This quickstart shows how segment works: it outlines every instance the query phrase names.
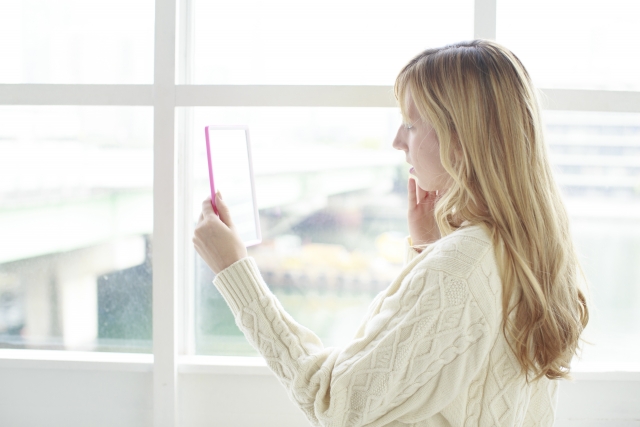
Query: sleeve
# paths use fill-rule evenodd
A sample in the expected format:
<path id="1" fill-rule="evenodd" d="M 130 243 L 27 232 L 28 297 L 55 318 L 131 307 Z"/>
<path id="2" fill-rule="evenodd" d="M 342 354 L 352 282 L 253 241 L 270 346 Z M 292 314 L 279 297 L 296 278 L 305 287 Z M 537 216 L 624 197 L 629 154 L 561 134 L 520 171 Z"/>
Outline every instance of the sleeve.
<path id="1" fill-rule="evenodd" d="M 369 308 L 370 317 L 360 333 L 344 348 L 325 347 L 314 333 L 294 321 L 285 311 L 263 281 L 253 258 L 247 257 L 233 264 L 216 276 L 214 282 L 232 310 L 237 324 L 248 340 L 264 357 L 268 365 L 286 389 L 291 400 L 302 410 L 314 426 L 381 426 L 396 420 L 409 423 L 428 418 L 441 410 L 455 398 L 480 370 L 492 344 L 488 323 L 464 280 L 445 275 L 442 271 L 416 266 L 407 276 L 392 283 L 385 294 L 379 294 Z"/>
<path id="2" fill-rule="evenodd" d="M 405 237 L 404 252 L 404 264 L 405 266 L 411 262 L 414 258 L 420 254 L 421 253 L 412 248 L 412 240 L 410 236 Z"/>
<path id="3" fill-rule="evenodd" d="M 523 427 L 551 427 L 554 425 L 556 413 L 560 380 L 553 380 L 543 377 L 535 382 L 531 387 L 533 388 Z"/>

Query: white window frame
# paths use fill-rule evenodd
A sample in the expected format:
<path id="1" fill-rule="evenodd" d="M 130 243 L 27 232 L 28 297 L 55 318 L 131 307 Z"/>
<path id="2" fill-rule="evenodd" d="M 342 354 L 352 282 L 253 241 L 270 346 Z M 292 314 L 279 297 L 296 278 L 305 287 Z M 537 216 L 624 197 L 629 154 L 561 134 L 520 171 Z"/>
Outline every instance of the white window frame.
<path id="1" fill-rule="evenodd" d="M 255 106 L 396 107 L 392 86 L 244 85 L 191 85 L 193 57 L 192 5 L 190 0 L 155 0 L 155 39 L 154 84 L 145 85 L 0 84 L 0 105 L 68 105 L 151 106 L 154 112 L 154 171 L 153 188 L 154 210 L 153 249 L 153 355 L 25 350 L 0 350 L 0 368 L 32 368 L 150 372 L 153 376 L 153 426 L 174 427 L 179 424 L 178 407 L 178 374 L 235 374 L 255 376 L 271 375 L 262 358 L 198 356 L 194 354 L 192 266 L 189 255 L 191 240 L 186 218 L 192 218 L 189 170 L 190 152 L 190 112 L 176 107 L 213 106 Z M 552 110 L 630 112 L 640 113 L 640 92 L 543 89 L 546 98 L 544 108 Z M 584 381 L 633 381 L 640 385 L 640 370 L 637 366 L 586 368 L 573 374 L 576 379 Z M 474 23 L 474 37 L 496 39 L 496 0 L 475 0 Z"/>

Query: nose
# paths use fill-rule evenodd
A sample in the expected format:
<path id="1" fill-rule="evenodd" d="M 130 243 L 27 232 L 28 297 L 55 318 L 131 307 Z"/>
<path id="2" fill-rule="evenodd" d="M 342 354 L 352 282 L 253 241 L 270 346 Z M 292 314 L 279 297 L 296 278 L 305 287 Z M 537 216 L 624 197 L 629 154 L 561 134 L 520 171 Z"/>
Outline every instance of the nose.
<path id="1" fill-rule="evenodd" d="M 398 130 L 395 138 L 393 141 L 392 145 L 394 149 L 406 151 L 406 143 L 404 142 L 403 133 L 404 127 L 401 125 Z"/>

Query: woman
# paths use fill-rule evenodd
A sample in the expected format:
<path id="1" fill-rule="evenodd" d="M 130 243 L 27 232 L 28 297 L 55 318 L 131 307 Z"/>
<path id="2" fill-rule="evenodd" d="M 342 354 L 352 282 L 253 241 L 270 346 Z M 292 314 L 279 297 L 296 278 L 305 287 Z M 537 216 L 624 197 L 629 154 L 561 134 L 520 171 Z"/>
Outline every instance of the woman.
<path id="1" fill-rule="evenodd" d="M 507 49 L 492 41 L 476 40 L 424 51 L 407 64 L 396 79 L 395 90 L 404 119 L 392 146 L 405 152 L 411 171 L 408 218 L 410 233 L 406 266 L 397 279 L 374 299 L 354 339 L 344 348 L 325 348 L 315 334 L 295 322 L 284 310 L 263 281 L 253 259 L 248 257 L 219 194 L 220 219 L 213 212 L 208 198 L 194 236 L 195 248 L 217 274 L 214 282 L 229 305 L 241 330 L 262 355 L 296 403 L 315 426 L 551 426 L 554 420 L 559 378 L 569 378 L 570 363 L 588 319 L 587 301 L 579 285 L 580 269 L 569 233 L 567 215 L 551 172 L 543 139 L 538 103 L 530 78 L 520 61 Z"/>

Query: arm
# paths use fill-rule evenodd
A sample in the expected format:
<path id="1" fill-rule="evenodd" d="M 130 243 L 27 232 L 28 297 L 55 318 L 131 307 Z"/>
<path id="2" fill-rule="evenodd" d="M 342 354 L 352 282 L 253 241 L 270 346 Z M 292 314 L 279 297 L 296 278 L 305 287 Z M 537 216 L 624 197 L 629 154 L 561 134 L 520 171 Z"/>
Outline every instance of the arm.
<path id="1" fill-rule="evenodd" d="M 402 273 L 371 305 L 368 317 L 351 343 L 344 348 L 325 348 L 315 334 L 297 323 L 287 314 L 263 281 L 253 259 L 248 257 L 231 221 L 227 208 L 219 197 L 218 202 L 220 218 L 213 212 L 209 198 L 203 204 L 203 213 L 194 234 L 194 244 L 198 252 L 217 275 L 214 282 L 232 310 L 237 324 L 251 344 L 258 349 L 286 389 L 290 397 L 315 425 L 346 426 L 382 426 L 394 420 L 410 423 L 428 418 L 448 405 L 476 376 L 490 349 L 497 333 L 496 318 L 485 318 L 476 299 L 471 293 L 466 280 L 443 273 L 454 270 L 468 279 L 474 270 L 480 271 L 480 264 L 469 259 L 479 260 L 481 252 L 488 252 L 489 242 L 475 249 L 436 251 L 433 244 L 410 262 Z M 487 316 L 493 316 L 493 310 L 487 310 Z"/>
<path id="2" fill-rule="evenodd" d="M 530 427 L 539 426 L 548 427 L 553 426 L 555 420 L 558 397 L 558 392 L 560 380 L 551 380 L 544 377 L 533 383 L 531 399 L 527 410 L 523 427 Z"/>
<path id="3" fill-rule="evenodd" d="M 433 247 L 432 244 L 427 246 L 424 248 L 417 249 L 413 247 L 412 237 L 408 236 L 405 238 L 404 249 L 404 266 L 406 266 L 412 262 L 418 255 L 425 251 L 430 252 Z"/>
<path id="4" fill-rule="evenodd" d="M 428 267 L 429 262 L 421 263 L 404 278 L 400 278 L 376 298 L 370 309 L 369 320 L 353 341 L 346 348 L 325 348 L 315 334 L 297 323 L 287 314 L 263 281 L 253 259 L 247 257 L 236 262 L 216 276 L 214 282 L 234 313 L 238 325 L 252 345 L 258 349 L 286 389 L 291 399 L 299 406 L 314 425 L 355 426 L 368 424 L 383 425 L 395 420 L 415 422 L 433 415 L 454 399 L 476 374 L 489 351 L 493 340 L 489 325 L 464 281 Z"/>

